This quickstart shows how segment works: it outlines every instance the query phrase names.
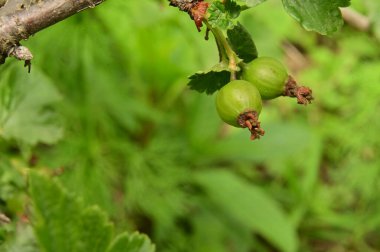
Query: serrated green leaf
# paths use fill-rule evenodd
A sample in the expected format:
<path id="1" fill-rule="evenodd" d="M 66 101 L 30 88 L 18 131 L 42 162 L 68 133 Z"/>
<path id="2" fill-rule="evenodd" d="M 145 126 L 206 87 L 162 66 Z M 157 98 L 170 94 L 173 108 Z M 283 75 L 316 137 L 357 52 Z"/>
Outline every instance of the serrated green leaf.
<path id="1" fill-rule="evenodd" d="M 252 185 L 228 171 L 209 171 L 196 174 L 196 179 L 203 188 L 214 204 L 232 219 L 238 223 L 249 228 L 258 233 L 282 251 L 287 252 L 291 252 L 296 251 L 298 242 L 295 228 L 292 225 L 279 205 L 259 187 Z"/>
<path id="2" fill-rule="evenodd" d="M 150 242 L 149 238 L 145 235 L 136 232 L 130 235 L 127 233 L 123 233 L 116 237 L 114 241 L 111 244 L 107 252 L 154 252 L 155 250 L 155 246 Z"/>
<path id="3" fill-rule="evenodd" d="M 34 145 L 39 142 L 50 144 L 59 140 L 62 136 L 63 132 L 59 122 L 58 117 L 53 108 L 56 103 L 61 100 L 61 96 L 50 80 L 41 72 L 39 72 L 35 67 L 30 75 L 23 69 L 17 66 L 8 70 L 6 75 L 0 77 L 0 136 L 9 139 L 15 139 L 19 141 L 30 145 Z"/>
<path id="4" fill-rule="evenodd" d="M 190 81 L 188 84 L 192 90 L 195 90 L 201 93 L 206 91 L 206 94 L 211 94 L 218 90 L 225 85 L 230 81 L 230 73 L 228 67 L 222 62 L 213 67 L 212 69 L 207 72 L 199 72 L 189 77 Z"/>
<path id="5" fill-rule="evenodd" d="M 75 198 L 64 192 L 62 188 L 55 182 L 34 173 L 30 173 L 30 190 L 32 198 L 35 216 L 35 221 L 34 228 L 36 235 L 36 237 L 44 251 L 53 251 L 57 252 L 72 251 L 75 243 L 79 240 L 78 232 L 78 228 L 73 228 L 79 221 L 78 214 L 80 210 L 79 204 Z"/>
<path id="6" fill-rule="evenodd" d="M 33 203 L 34 217 L 34 230 L 39 244 L 43 251 L 65 252 L 70 251 L 76 252 L 87 251 L 96 251 L 103 252 L 109 245 L 112 233 L 112 226 L 108 221 L 105 215 L 97 207 L 88 208 L 84 208 L 79 200 L 67 192 L 55 181 L 34 173 L 30 173 L 30 190 Z"/>
<path id="7" fill-rule="evenodd" d="M 108 221 L 107 215 L 96 206 L 85 209 L 81 214 L 80 223 L 79 229 L 80 228 L 79 234 L 81 243 L 80 241 L 77 251 L 82 251 L 101 252 L 105 252 L 111 241 L 113 231 L 113 227 Z"/>
<path id="8" fill-rule="evenodd" d="M 236 4 L 237 3 L 231 0 L 228 0 L 224 3 L 218 1 L 214 1 L 208 9 L 209 17 L 208 16 L 208 21 L 211 26 L 220 28 L 221 29 L 228 29 L 232 28 L 235 24 L 236 22 L 237 21 L 233 20 L 239 16 L 241 11 L 241 7 Z"/>
<path id="9" fill-rule="evenodd" d="M 283 4 L 287 12 L 294 18 L 301 23 L 303 27 L 307 30 L 319 32 L 321 34 L 325 35 L 330 34 L 336 31 L 343 25 L 343 21 L 341 13 L 338 7 L 346 7 L 350 5 L 350 0 L 283 0 Z"/>
<path id="10" fill-rule="evenodd" d="M 225 10 L 231 18 L 237 18 L 239 16 L 242 9 L 241 8 L 236 2 L 235 0 L 225 0 L 224 3 Z"/>
<path id="11" fill-rule="evenodd" d="M 247 30 L 239 23 L 233 27 L 233 28 L 227 31 L 228 39 L 229 42 L 236 54 L 246 63 L 247 63 L 253 60 L 258 57 L 258 53 L 254 42 L 251 37 L 251 36 Z"/>

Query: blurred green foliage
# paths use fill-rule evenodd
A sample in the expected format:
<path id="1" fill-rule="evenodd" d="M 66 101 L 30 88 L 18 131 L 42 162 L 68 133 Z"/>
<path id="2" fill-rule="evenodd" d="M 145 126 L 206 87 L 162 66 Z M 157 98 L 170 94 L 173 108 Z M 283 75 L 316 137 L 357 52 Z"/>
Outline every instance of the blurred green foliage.
<path id="1" fill-rule="evenodd" d="M 292 100 L 281 98 L 264 104 L 261 121 L 266 134 L 260 141 L 249 141 L 249 132 L 223 125 L 214 109 L 214 97 L 188 90 L 186 77 L 199 70 L 210 68 L 218 61 L 217 50 L 212 40 L 206 42 L 186 15 L 155 1 L 115 1 L 108 1 L 98 8 L 80 14 L 39 33 L 25 44 L 35 53 L 31 74 L 27 74 L 21 63 L 10 60 L 0 70 L 0 212 L 11 218 L 11 223 L 0 225 L 0 251 L 36 251 L 36 238 L 29 227 L 30 203 L 33 199 L 27 191 L 26 175 L 32 170 L 59 177 L 60 183 L 71 193 L 80 197 L 86 206 L 95 204 L 107 212 L 118 231 L 139 231 L 148 234 L 159 251 L 221 252 L 226 251 L 329 251 L 380 251 L 380 195 L 380 152 L 380 43 L 376 38 L 345 26 L 342 31 L 329 38 L 305 31 L 286 14 L 278 1 L 269 1 L 243 14 L 240 20 L 253 36 L 260 55 L 276 57 L 287 63 L 291 73 L 314 90 L 315 102 L 307 107 L 300 107 Z M 365 14 L 373 10 L 366 8 L 377 0 L 369 0 L 362 3 L 353 0 L 353 6 Z M 9 118 L 17 120 L 19 129 L 9 126 Z"/>

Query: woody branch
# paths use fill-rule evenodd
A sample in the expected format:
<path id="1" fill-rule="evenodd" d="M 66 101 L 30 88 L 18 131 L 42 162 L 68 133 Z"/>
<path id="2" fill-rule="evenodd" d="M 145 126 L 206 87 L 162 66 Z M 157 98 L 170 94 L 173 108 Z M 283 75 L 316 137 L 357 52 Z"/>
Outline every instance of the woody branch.
<path id="1" fill-rule="evenodd" d="M 20 41 L 28 39 L 32 35 L 43 29 L 67 18 L 85 9 L 95 7 L 106 0 L 0 0 L 0 64 L 3 64 L 14 47 L 19 45 Z"/>

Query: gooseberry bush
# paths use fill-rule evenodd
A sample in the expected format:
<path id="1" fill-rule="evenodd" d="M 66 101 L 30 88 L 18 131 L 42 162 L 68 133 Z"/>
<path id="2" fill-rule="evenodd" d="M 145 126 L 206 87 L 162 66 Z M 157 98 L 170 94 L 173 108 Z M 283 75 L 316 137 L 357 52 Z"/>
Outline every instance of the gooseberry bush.
<path id="1" fill-rule="evenodd" d="M 64 172 L 64 168 L 53 170 L 39 167 L 39 172 L 30 172 L 31 168 L 37 167 L 38 157 L 33 155 L 29 148 L 43 142 L 43 148 L 47 149 L 64 136 L 59 121 L 50 106 L 62 99 L 50 79 L 35 69 L 30 75 L 22 75 L 21 70 L 14 66 L 7 68 L 12 70 L 0 76 L 0 137 L 6 141 L 12 141 L 10 150 L 14 151 L 13 145 L 20 144 L 28 161 L 24 163 L 13 157 L 8 160 L 0 156 L 0 175 L 4 178 L 0 182 L 0 202 L 6 205 L 7 211 L 0 210 L 0 245 L 13 230 L 2 229 L 2 224 L 12 222 L 11 213 L 15 212 L 20 213 L 25 223 L 32 223 L 35 235 L 27 233 L 28 241 L 32 241 L 34 247 L 29 251 L 110 251 L 114 252 L 145 251 L 155 251 L 154 247 L 147 236 L 137 233 L 122 232 L 118 234 L 107 216 L 97 207 L 89 207 L 66 190 L 55 177 Z M 264 135 L 259 116 L 265 108 L 264 100 L 272 100 L 281 96 L 294 97 L 297 103 L 306 105 L 312 102 L 313 98 L 311 89 L 297 83 L 280 60 L 261 55 L 250 33 L 239 21 L 240 14 L 261 4 L 265 4 L 265 0 L 161 0 L 167 5 L 175 7 L 189 15 L 189 22 L 194 22 L 194 32 L 203 32 L 206 40 L 215 40 L 219 58 L 211 68 L 195 73 L 189 77 L 188 87 L 197 92 L 215 96 L 215 108 L 222 121 L 232 126 L 249 129 L 252 141 Z M 201 174 L 196 179 L 222 206 L 226 205 L 221 199 L 227 195 L 236 195 L 235 190 L 245 196 L 240 198 L 239 204 L 231 205 L 234 213 L 240 210 L 255 208 L 255 212 L 248 211 L 236 216 L 237 222 L 246 223 L 281 251 L 289 252 L 296 251 L 296 234 L 292 231 L 282 213 L 260 190 L 237 177 L 231 177 L 229 173 Z M 343 23 L 339 8 L 350 5 L 348 0 L 282 0 L 284 9 L 307 30 L 327 35 L 337 31 Z M 124 118 L 119 114 L 135 114 L 139 117 L 151 118 L 155 113 L 137 103 L 122 103 L 126 106 L 116 106 L 111 98 L 104 103 L 120 112 L 111 116 L 120 116 L 122 123 L 131 128 L 127 131 L 146 146 L 151 126 L 139 136 L 136 130 L 138 123 L 133 121 L 129 115 Z M 162 186 L 165 193 L 179 188 L 160 180 L 160 172 L 170 166 L 170 162 L 148 162 L 140 152 L 145 147 L 113 144 L 122 150 L 130 148 L 138 154 L 128 156 L 128 162 L 137 167 L 154 167 L 153 181 L 160 181 L 159 185 L 152 183 L 152 191 L 157 187 Z M 105 150 L 95 144 L 85 142 L 85 152 L 81 148 L 78 153 L 96 158 L 98 154 L 109 155 L 111 148 Z M 95 180 L 103 175 L 95 169 L 83 173 L 89 184 L 94 183 L 93 192 L 95 196 L 105 186 Z M 28 197 L 34 218 L 30 220 L 27 212 L 24 217 L 24 190 L 29 190 Z M 139 189 L 144 188 L 137 171 L 130 171 L 131 175 L 137 177 L 138 183 L 128 185 L 132 192 L 140 193 Z M 263 213 L 268 213 L 273 221 L 274 225 L 257 225 L 256 221 Z M 84 54 L 84 61 L 93 63 L 88 46 L 72 52 Z M 142 197 L 135 195 L 136 201 L 147 199 L 145 203 L 151 208 L 156 202 L 150 203 L 149 193 L 145 193 Z M 97 97 L 104 92 L 106 97 L 108 88 L 101 91 L 90 88 L 86 92 L 93 92 Z M 89 109 L 83 112 L 86 116 L 86 126 L 92 122 L 89 115 L 95 111 Z M 203 216 L 199 222 L 199 229 L 208 235 Z M 77 69 L 74 55 L 67 63 L 72 70 Z M 86 67 L 81 74 L 95 82 L 91 77 L 91 72 Z M 27 251 L 15 246 L 6 246 L 7 251 Z M 214 219 L 214 213 L 210 211 L 203 214 L 219 225 Z M 168 177 L 179 176 L 177 170 L 168 172 Z M 90 165 L 96 167 L 104 164 L 85 160 Z M 125 96 L 115 96 L 121 104 L 124 100 Z M 112 160 L 112 166 L 120 166 L 124 164 Z M 91 139 L 91 134 L 97 133 L 88 131 L 84 137 Z M 0 154 L 7 152 L 7 148 L 0 146 Z M 162 146 L 159 151 L 160 155 L 150 151 L 161 158 L 161 151 L 168 146 Z M 286 228 L 280 236 L 277 227 Z M 28 182 L 23 178 L 26 173 L 29 178 Z M 251 202 L 252 195 L 256 195 L 255 201 Z M 180 193 L 172 198 L 182 198 Z M 70 145 L 65 152 L 72 152 Z M 84 40 L 88 45 L 93 46 L 88 40 Z M 23 244 L 22 239 L 14 244 Z M 220 184 L 229 185 L 221 189 Z M 78 183 L 77 187 L 87 187 Z M 32 40 L 38 40 L 38 34 Z M 144 179 L 148 172 L 143 172 Z M 158 203 L 155 208 L 162 208 Z M 176 231 L 169 234 L 175 236 Z M 39 52 L 35 51 L 37 57 Z"/>
<path id="2" fill-rule="evenodd" d="M 237 20 L 241 12 L 261 4 L 265 0 L 218 0 L 214 1 L 194 0 L 171 0 L 171 5 L 176 6 L 181 10 L 187 12 L 194 21 L 199 32 L 204 25 L 206 32 L 205 39 L 209 40 L 209 31 L 214 35 L 219 55 L 219 62 L 209 70 L 191 75 L 189 84 L 190 88 L 202 93 L 211 94 L 218 92 L 216 100 L 217 111 L 223 121 L 235 127 L 248 128 L 251 133 L 251 140 L 260 138 L 265 133 L 260 127 L 258 119 L 261 109 L 262 99 L 267 100 L 274 99 L 281 96 L 296 97 L 299 104 L 308 105 L 313 99 L 312 90 L 304 86 L 299 86 L 294 78 L 288 74 L 284 65 L 279 61 L 273 58 L 260 56 L 251 35 Z M 342 21 L 339 7 L 349 6 L 349 0 L 317 1 L 311 0 L 305 1 L 283 0 L 284 7 L 289 14 L 301 23 L 305 29 L 317 31 L 322 34 L 329 34 L 335 31 L 342 25 Z M 250 85 L 255 87 L 247 87 Z"/>

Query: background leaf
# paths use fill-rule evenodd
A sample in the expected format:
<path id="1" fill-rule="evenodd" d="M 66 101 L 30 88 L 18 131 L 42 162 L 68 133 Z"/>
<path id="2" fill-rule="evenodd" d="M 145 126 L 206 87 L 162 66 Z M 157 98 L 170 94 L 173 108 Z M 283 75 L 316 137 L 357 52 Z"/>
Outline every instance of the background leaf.
<path id="1" fill-rule="evenodd" d="M 294 18 L 299 22 L 300 22 L 305 29 L 315 31 L 325 35 L 330 34 L 338 30 L 343 24 L 343 22 L 339 7 L 346 7 L 350 4 L 350 0 L 283 0 L 283 4 L 287 12 Z"/>
<path id="2" fill-rule="evenodd" d="M 108 220 L 106 214 L 97 207 L 85 207 L 79 200 L 68 193 L 55 181 L 50 181 L 48 178 L 33 172 L 30 175 L 31 193 L 34 208 L 35 218 L 34 228 L 39 244 L 44 251 L 55 251 L 53 252 L 68 251 L 79 252 L 84 251 L 105 252 L 106 250 L 110 252 L 154 252 L 154 246 L 146 236 L 136 233 L 130 235 L 124 233 L 116 237 L 111 244 L 111 239 L 113 235 L 113 226 Z"/>
<path id="3" fill-rule="evenodd" d="M 29 74 L 23 69 L 15 65 L 8 70 L 7 74 L 0 76 L 0 135 L 7 139 L 14 139 L 27 144 L 33 145 L 39 142 L 50 144 L 57 142 L 62 136 L 63 131 L 57 114 L 54 109 L 54 105 L 61 100 L 61 96 L 49 78 L 39 71 L 37 67 L 33 67 L 33 73 Z"/>
<path id="4" fill-rule="evenodd" d="M 44 177 L 35 173 L 30 173 L 30 189 L 33 202 L 35 217 L 35 227 L 36 236 L 40 246 L 46 251 L 54 251 L 58 252 L 62 251 L 97 251 L 102 252 L 107 248 L 111 238 L 113 230 L 112 226 L 108 221 L 104 213 L 97 208 L 84 208 L 80 202 L 75 197 L 64 191 L 56 181 L 51 181 Z"/>
<path id="5" fill-rule="evenodd" d="M 298 241 L 295 228 L 287 218 L 285 214 L 278 204 L 274 201 L 261 189 L 253 185 L 248 183 L 229 172 L 225 171 L 211 171 L 197 174 L 197 180 L 217 207 L 224 210 L 226 214 L 240 225 L 245 225 L 261 235 L 277 246 L 281 250 L 287 252 L 296 251 Z"/>

